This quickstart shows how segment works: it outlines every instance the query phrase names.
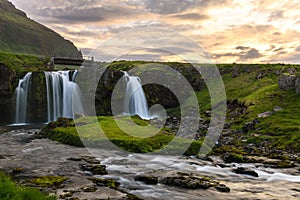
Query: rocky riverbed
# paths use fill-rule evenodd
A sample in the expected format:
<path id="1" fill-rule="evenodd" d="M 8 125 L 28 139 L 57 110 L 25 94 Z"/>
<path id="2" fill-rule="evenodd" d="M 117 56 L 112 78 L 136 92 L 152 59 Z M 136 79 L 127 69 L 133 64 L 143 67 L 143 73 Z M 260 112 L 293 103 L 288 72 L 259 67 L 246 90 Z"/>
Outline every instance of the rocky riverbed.
<path id="1" fill-rule="evenodd" d="M 13 176 L 15 180 L 25 185 L 41 188 L 45 192 L 54 194 L 61 199 L 176 199 L 300 199 L 300 168 L 297 164 L 294 168 L 282 169 L 274 169 L 260 163 L 247 164 L 225 163 L 218 157 L 212 157 L 206 160 L 188 157 L 154 156 L 139 154 L 128 154 L 102 149 L 89 149 L 73 147 L 45 139 L 36 139 L 35 135 L 40 129 L 23 130 L 14 130 L 0 135 L 0 168 Z"/>

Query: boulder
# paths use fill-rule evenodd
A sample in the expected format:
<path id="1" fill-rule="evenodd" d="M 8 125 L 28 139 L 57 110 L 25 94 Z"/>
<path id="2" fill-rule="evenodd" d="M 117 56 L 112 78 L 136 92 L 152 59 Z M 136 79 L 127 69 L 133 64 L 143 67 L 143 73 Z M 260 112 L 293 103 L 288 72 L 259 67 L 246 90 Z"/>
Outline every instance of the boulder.
<path id="1" fill-rule="evenodd" d="M 243 174 L 255 177 L 259 177 L 259 175 L 253 170 L 247 168 L 241 167 L 237 167 L 239 168 L 232 170 L 236 173 L 239 174 Z"/>
<path id="2" fill-rule="evenodd" d="M 265 118 L 270 117 L 273 113 L 270 111 L 269 111 L 259 114 L 258 115 L 259 118 Z"/>
<path id="3" fill-rule="evenodd" d="M 158 178 L 156 177 L 151 176 L 147 175 L 141 175 L 134 177 L 135 182 L 136 181 L 143 182 L 146 184 L 150 185 L 154 185 L 158 184 Z"/>
<path id="4" fill-rule="evenodd" d="M 296 76 L 294 75 L 286 74 L 282 74 L 279 78 L 278 82 L 279 88 L 283 90 L 287 90 L 294 89 L 295 87 L 296 80 Z"/>
<path id="5" fill-rule="evenodd" d="M 230 188 L 227 186 L 223 184 L 220 184 L 215 187 L 219 192 L 229 193 L 230 192 Z"/>

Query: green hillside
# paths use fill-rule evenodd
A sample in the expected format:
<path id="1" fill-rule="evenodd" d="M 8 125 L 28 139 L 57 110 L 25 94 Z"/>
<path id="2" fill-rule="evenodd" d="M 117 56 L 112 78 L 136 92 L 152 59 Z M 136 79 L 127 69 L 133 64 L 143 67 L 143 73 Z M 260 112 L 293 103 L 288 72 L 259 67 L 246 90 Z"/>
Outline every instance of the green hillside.
<path id="1" fill-rule="evenodd" d="M 55 32 L 48 28 L 28 18 L 25 13 L 15 8 L 15 6 L 11 3 L 6 0 L 0 0 L 0 51 L 5 52 L 22 53 L 49 56 L 74 57 L 80 57 L 82 56 L 73 43 L 65 39 Z"/>

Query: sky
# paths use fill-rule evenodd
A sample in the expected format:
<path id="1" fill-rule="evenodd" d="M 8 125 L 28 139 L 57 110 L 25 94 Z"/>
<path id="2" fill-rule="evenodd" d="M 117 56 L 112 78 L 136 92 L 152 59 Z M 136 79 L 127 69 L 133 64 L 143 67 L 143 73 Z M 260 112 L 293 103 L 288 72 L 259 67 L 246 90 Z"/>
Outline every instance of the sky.
<path id="1" fill-rule="evenodd" d="M 207 55 L 216 63 L 300 63 L 300 4 L 299 0 L 41 0 L 10 0 L 16 7 L 26 12 L 30 18 L 43 24 L 59 33 L 65 38 L 72 41 L 86 55 L 98 48 L 97 54 L 106 55 L 106 59 L 113 59 L 112 49 L 117 49 L 118 53 L 122 52 L 119 44 L 114 43 L 111 38 L 119 38 L 119 42 L 134 41 L 136 46 L 145 44 L 145 40 L 155 46 L 155 50 L 138 50 L 130 52 L 125 59 L 175 61 L 177 57 L 159 49 L 159 45 L 172 49 L 176 49 L 176 53 L 187 55 L 195 50 L 194 45 L 190 45 L 190 40 L 204 49 Z M 164 38 L 176 36 L 169 34 L 164 34 L 164 29 L 189 39 L 178 40 L 176 44 Z M 151 33 L 152 39 L 144 36 Z M 132 32 L 136 32 L 134 36 L 128 37 Z M 105 47 L 100 48 L 103 43 L 108 43 Z M 160 34 L 156 35 L 158 30 L 162 30 Z M 154 32 L 148 31 L 153 27 Z"/>

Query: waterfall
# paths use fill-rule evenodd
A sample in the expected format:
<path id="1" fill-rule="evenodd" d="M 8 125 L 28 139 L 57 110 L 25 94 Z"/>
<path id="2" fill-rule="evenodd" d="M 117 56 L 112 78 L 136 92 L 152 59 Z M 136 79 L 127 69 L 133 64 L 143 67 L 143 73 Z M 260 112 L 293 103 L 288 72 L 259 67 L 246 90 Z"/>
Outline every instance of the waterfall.
<path id="1" fill-rule="evenodd" d="M 74 118 L 76 114 L 83 114 L 83 108 L 81 100 L 81 92 L 79 86 L 74 82 L 77 75 L 77 70 L 72 75 L 71 71 L 58 71 L 56 72 L 45 72 L 47 92 L 47 108 L 48 122 L 57 120 L 58 117 Z"/>
<path id="2" fill-rule="evenodd" d="M 127 72 L 123 72 L 124 74 L 125 79 L 127 83 L 126 88 L 125 99 L 124 106 L 125 114 L 134 115 L 139 115 L 141 118 L 146 119 L 150 119 L 149 114 L 147 101 L 143 90 L 140 78 L 136 76 L 130 76 Z"/>
<path id="3" fill-rule="evenodd" d="M 15 91 L 16 101 L 15 124 L 21 124 L 28 123 L 27 116 L 27 105 L 29 89 L 30 81 L 32 73 L 30 72 L 26 74 L 23 79 L 20 79 L 17 87 Z"/>

